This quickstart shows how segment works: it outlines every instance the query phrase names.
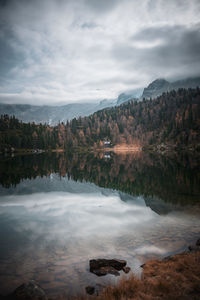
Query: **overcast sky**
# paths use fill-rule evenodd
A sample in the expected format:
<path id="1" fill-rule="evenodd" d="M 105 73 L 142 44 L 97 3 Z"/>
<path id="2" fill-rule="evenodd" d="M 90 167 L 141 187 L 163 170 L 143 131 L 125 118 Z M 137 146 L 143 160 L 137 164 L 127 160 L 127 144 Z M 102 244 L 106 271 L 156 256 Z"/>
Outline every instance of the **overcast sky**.
<path id="1" fill-rule="evenodd" d="M 156 78 L 164 78 L 171 80 L 200 75 L 200 0 L 194 0 L 41 0 L 0 0 L 0 102 L 9 103 L 48 104 L 93 101 L 115 97 L 122 92 L 143 87 Z"/>

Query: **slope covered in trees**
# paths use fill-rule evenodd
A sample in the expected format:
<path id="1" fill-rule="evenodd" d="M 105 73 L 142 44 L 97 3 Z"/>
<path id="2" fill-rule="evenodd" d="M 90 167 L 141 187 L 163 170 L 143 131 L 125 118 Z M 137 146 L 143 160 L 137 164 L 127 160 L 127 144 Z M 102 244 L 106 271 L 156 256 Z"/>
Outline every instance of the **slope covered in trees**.
<path id="1" fill-rule="evenodd" d="M 155 99 L 145 100 L 139 102 L 131 101 L 120 106 L 101 110 L 87 117 L 78 118 L 66 123 L 62 123 L 54 127 L 47 125 L 37 125 L 33 123 L 26 124 L 18 121 L 15 117 L 1 116 L 0 121 L 0 141 L 1 149 L 8 147 L 34 149 L 34 148 L 45 149 L 53 149 L 57 148 L 70 149 L 74 147 L 90 147 L 97 148 L 103 145 L 104 139 L 109 139 L 113 145 L 124 144 L 146 147 L 153 145 L 160 145 L 165 144 L 180 147 L 200 147 L 200 88 L 194 89 L 181 89 L 167 93 Z"/>
<path id="2" fill-rule="evenodd" d="M 11 147 L 18 149 L 54 149 L 59 146 L 62 146 L 62 140 L 60 143 L 59 141 L 58 127 L 51 127 L 47 125 L 37 125 L 33 123 L 23 123 L 14 117 L 16 116 L 10 117 L 7 115 L 2 115 L 0 119 L 0 150 L 2 151 Z"/>
<path id="3" fill-rule="evenodd" d="M 200 139 L 200 88 L 186 90 L 182 89 L 164 94 L 156 99 L 144 100 L 140 102 L 135 102 L 131 101 L 127 104 L 112 108 L 99 111 L 88 117 L 76 119 L 74 119 L 66 125 L 66 144 L 69 146 L 86 146 L 84 145 L 96 146 L 100 145 L 104 139 L 110 139 L 113 145 L 125 143 L 137 145 L 141 146 L 165 143 L 172 144 L 178 146 L 182 145 L 187 146 L 199 143 Z"/>

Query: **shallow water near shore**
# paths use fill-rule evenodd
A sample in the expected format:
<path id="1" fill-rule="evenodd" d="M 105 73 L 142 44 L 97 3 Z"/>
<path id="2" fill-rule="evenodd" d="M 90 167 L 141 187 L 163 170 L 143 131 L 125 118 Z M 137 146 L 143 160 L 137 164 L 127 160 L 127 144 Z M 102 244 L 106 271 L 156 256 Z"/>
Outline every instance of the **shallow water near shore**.
<path id="1" fill-rule="evenodd" d="M 21 284 L 30 279 L 36 280 L 49 296 L 62 295 L 72 296 L 84 293 L 86 286 L 90 285 L 98 287 L 115 281 L 119 279 L 111 274 L 100 278 L 89 272 L 89 260 L 95 258 L 116 258 L 125 259 L 134 273 L 140 276 L 141 270 L 140 265 L 148 259 L 155 258 L 160 258 L 186 250 L 189 244 L 194 242 L 200 236 L 200 211 L 199 158 L 187 155 L 169 157 L 142 153 L 119 155 L 113 153 L 83 154 L 70 154 L 60 153 L 44 154 L 21 156 L 1 159 L 0 188 L 0 294 L 8 294 Z"/>

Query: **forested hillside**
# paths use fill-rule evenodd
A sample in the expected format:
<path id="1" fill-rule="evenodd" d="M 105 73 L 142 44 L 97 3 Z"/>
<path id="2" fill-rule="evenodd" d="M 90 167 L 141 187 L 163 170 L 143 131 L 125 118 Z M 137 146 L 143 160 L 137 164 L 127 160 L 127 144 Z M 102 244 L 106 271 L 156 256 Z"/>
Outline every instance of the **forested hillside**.
<path id="1" fill-rule="evenodd" d="M 3 151 L 6 149 L 9 150 L 11 146 L 16 149 L 54 149 L 59 146 L 58 137 L 58 132 L 57 128 L 53 128 L 47 125 L 37 125 L 33 123 L 23 123 L 14 117 L 16 116 L 10 117 L 7 115 L 3 115 L 0 119 L 0 150 Z"/>
<path id="2" fill-rule="evenodd" d="M 1 116 L 0 123 L 0 141 L 1 149 L 8 147 L 34 149 L 54 149 L 59 148 L 66 149 L 70 149 L 74 147 L 89 147 L 96 148 L 103 147 L 105 140 L 109 140 L 112 145 L 119 145 L 126 144 L 141 147 L 148 147 L 166 144 L 165 145 L 181 147 L 193 147 L 198 148 L 200 144 L 200 88 L 194 89 L 180 89 L 177 91 L 172 91 L 156 98 L 156 99 L 144 100 L 140 102 L 132 101 L 117 107 L 104 109 L 93 114 L 88 117 L 81 117 L 66 123 L 61 123 L 54 127 L 47 125 L 37 125 L 33 123 L 26 124 L 19 121 L 14 117 L 8 117 L 7 115 Z"/>
<path id="3" fill-rule="evenodd" d="M 88 117 L 76 119 L 74 119 L 66 125 L 66 145 L 71 146 L 85 145 L 98 146 L 105 139 L 110 139 L 113 145 L 120 144 L 128 144 L 142 146 L 157 144 L 158 145 L 163 143 L 168 144 L 172 144 L 178 146 L 183 145 L 187 146 L 196 144 L 200 142 L 200 88 L 194 89 L 181 89 L 167 93 L 153 100 L 144 100 L 140 102 L 135 102 L 131 101 L 127 104 L 112 108 L 99 111 Z"/>

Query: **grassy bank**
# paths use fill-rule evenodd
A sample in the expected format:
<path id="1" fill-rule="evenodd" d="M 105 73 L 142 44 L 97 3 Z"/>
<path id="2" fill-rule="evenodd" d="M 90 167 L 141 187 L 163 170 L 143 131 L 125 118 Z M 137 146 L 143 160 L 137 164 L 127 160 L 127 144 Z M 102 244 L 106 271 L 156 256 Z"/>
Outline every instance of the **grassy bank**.
<path id="1" fill-rule="evenodd" d="M 200 250 L 195 252 L 178 254 L 162 261 L 157 260 L 149 261 L 143 267 L 143 276 L 141 280 L 137 279 L 132 275 L 129 279 L 122 278 L 120 282 L 115 286 L 109 286 L 105 288 L 99 296 L 90 296 L 77 299 L 76 300 L 94 299 L 103 300 L 169 300 L 200 300 Z"/>

